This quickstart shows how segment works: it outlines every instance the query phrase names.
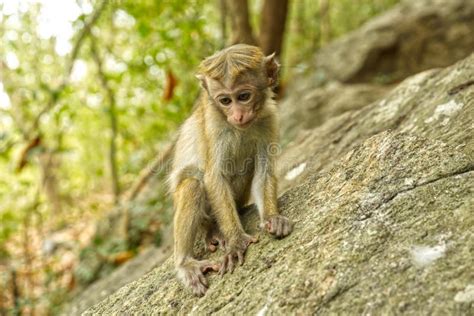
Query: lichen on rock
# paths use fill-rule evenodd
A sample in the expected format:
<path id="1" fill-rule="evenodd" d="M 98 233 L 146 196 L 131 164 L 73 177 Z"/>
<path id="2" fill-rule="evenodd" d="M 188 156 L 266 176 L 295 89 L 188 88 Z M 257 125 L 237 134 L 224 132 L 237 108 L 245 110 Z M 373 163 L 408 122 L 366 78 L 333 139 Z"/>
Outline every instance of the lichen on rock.
<path id="1" fill-rule="evenodd" d="M 415 80 L 407 80 L 382 99 L 360 109 L 344 113 L 313 129 L 300 131 L 306 136 L 288 144 L 282 155 L 282 163 L 294 163 L 286 170 L 282 169 L 281 178 L 285 189 L 279 200 L 280 211 L 295 221 L 295 231 L 285 239 L 276 240 L 258 231 L 256 211 L 248 211 L 243 218 L 247 232 L 260 234 L 260 242 L 249 248 L 244 266 L 223 277 L 210 275 L 210 288 L 204 298 L 198 298 L 182 288 L 175 278 L 171 259 L 86 311 L 86 315 L 103 314 L 217 313 L 268 314 L 314 314 L 469 314 L 473 309 L 473 301 L 469 299 L 474 278 L 472 266 L 474 239 L 474 140 L 472 136 L 474 105 L 472 88 L 468 88 L 455 95 L 447 95 L 448 90 L 474 76 L 474 54 L 449 68 L 429 72 Z M 451 100 L 464 105 L 451 114 L 449 125 L 443 125 L 441 120 L 425 123 L 440 104 L 446 104 Z M 429 264 L 416 264 L 412 252 L 420 246 L 433 247 L 446 247 L 427 259 Z M 301 174 L 286 180 L 284 176 L 290 170 L 301 165 L 303 161 L 307 164 Z M 452 82 L 440 84 L 442 78 L 453 73 Z M 396 102 L 396 110 L 389 113 L 384 109 Z"/>

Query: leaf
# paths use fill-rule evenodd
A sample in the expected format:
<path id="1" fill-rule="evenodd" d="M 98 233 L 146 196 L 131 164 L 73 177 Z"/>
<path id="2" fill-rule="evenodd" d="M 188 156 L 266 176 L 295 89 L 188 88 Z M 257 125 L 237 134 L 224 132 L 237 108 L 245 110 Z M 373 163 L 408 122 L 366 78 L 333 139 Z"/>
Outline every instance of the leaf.
<path id="1" fill-rule="evenodd" d="M 134 253 L 131 251 L 122 251 L 124 252 L 120 252 L 111 256 L 111 258 L 110 258 L 113 263 L 119 265 L 124 263 L 134 257 Z"/>
<path id="2" fill-rule="evenodd" d="M 175 87 L 176 87 L 178 82 L 173 73 L 171 70 L 168 70 L 166 76 L 166 82 L 162 99 L 166 102 L 170 101 L 173 98 L 174 94 Z"/>
<path id="3" fill-rule="evenodd" d="M 148 36 L 151 30 L 149 26 L 146 23 L 142 22 L 138 25 L 138 31 L 141 36 L 144 37 Z"/>

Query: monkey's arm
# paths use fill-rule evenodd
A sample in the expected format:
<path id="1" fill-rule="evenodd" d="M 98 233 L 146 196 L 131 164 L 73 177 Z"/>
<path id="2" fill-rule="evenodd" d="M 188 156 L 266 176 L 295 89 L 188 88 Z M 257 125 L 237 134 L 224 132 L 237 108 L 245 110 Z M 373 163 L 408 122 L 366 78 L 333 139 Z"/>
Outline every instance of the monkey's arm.
<path id="1" fill-rule="evenodd" d="M 244 232 L 243 228 L 240 221 L 231 189 L 226 179 L 220 175 L 205 175 L 205 184 L 206 190 L 213 213 L 216 217 L 217 222 L 221 231 L 227 239 L 231 239 Z"/>
<path id="2" fill-rule="evenodd" d="M 213 214 L 226 241 L 226 252 L 220 270 L 221 274 L 233 271 L 236 263 L 243 264 L 245 251 L 250 244 L 257 242 L 256 238 L 245 233 L 239 218 L 231 188 L 227 181 L 223 176 L 214 174 L 209 174 L 205 176 L 205 186 L 209 202 L 210 202 Z"/>
<path id="3" fill-rule="evenodd" d="M 265 153 L 264 155 L 260 155 L 258 160 L 255 174 L 252 183 L 252 195 L 259 212 L 261 223 L 261 227 L 266 229 L 269 233 L 278 237 L 284 237 L 291 233 L 293 227 L 291 221 L 287 218 L 279 214 L 277 203 L 277 180 L 274 171 L 275 161 L 271 154 Z"/>

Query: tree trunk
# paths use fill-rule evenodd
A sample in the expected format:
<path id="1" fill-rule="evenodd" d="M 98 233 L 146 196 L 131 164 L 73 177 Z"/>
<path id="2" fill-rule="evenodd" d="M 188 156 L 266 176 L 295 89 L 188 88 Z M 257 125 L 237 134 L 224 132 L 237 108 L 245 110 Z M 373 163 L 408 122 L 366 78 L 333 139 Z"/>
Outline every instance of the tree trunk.
<path id="1" fill-rule="evenodd" d="M 14 310 L 12 311 L 12 315 L 21 315 L 21 304 L 20 302 L 21 298 L 19 290 L 17 277 L 17 273 L 15 269 L 11 269 L 11 294 L 13 302 Z"/>
<path id="2" fill-rule="evenodd" d="M 112 185 L 114 197 L 114 203 L 118 205 L 120 193 L 120 189 L 118 173 L 117 162 L 117 147 L 116 143 L 118 135 L 118 127 L 116 111 L 115 102 L 115 97 L 109 94 L 109 116 L 111 128 L 111 132 L 109 150 L 109 163 L 111 174 Z"/>
<path id="3" fill-rule="evenodd" d="M 248 4 L 247 0 L 227 0 L 227 6 L 229 10 L 229 14 L 231 18 L 232 32 L 231 44 L 243 43 L 251 45 L 256 45 L 257 43 L 252 31 L 252 29 L 249 20 L 249 15 Z"/>
<path id="4" fill-rule="evenodd" d="M 111 182 L 115 204 L 119 204 L 120 190 L 117 162 L 117 147 L 116 143 L 118 135 L 118 120 L 116 110 L 116 103 L 115 94 L 110 85 L 104 71 L 102 61 L 101 59 L 95 43 L 95 37 L 91 41 L 91 48 L 93 57 L 96 63 L 99 77 L 101 84 L 105 91 L 109 106 L 108 111 L 110 123 L 110 129 L 111 133 L 109 143 L 109 151 L 108 160 L 111 176 Z"/>
<path id="5" fill-rule="evenodd" d="M 226 0 L 219 0 L 220 14 L 221 14 L 220 19 L 221 32 L 222 46 L 223 47 L 226 45 L 227 41 L 227 15 L 228 17 L 227 10 L 227 5 Z"/>
<path id="6" fill-rule="evenodd" d="M 262 8 L 260 30 L 260 45 L 264 53 L 268 55 L 275 52 L 278 57 L 281 53 L 284 33 L 288 8 L 288 0 L 265 0 Z"/>
<path id="7" fill-rule="evenodd" d="M 320 35 L 321 45 L 319 46 L 322 46 L 328 42 L 331 38 L 332 28 L 331 29 L 330 10 L 330 0 L 320 0 L 319 2 L 320 24 L 320 31 L 321 37 Z"/>
<path id="8" fill-rule="evenodd" d="M 62 200 L 59 187 L 59 182 L 56 174 L 59 167 L 59 159 L 53 152 L 46 149 L 45 152 L 41 153 L 39 157 L 39 162 L 42 173 L 42 186 L 46 196 L 53 211 L 57 215 L 62 213 Z"/>

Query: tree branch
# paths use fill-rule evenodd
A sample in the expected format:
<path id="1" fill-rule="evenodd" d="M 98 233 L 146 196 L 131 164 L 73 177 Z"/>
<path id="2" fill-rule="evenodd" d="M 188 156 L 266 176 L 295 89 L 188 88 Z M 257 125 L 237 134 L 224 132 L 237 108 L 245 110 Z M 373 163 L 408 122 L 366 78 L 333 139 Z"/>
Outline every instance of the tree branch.
<path id="1" fill-rule="evenodd" d="M 249 11 L 248 4 L 247 0 L 228 0 L 227 4 L 230 10 L 231 14 L 230 13 L 232 28 L 232 35 L 231 44 L 243 43 L 256 46 L 257 42 L 253 34 L 252 28 L 249 19 Z"/>
<path id="2" fill-rule="evenodd" d="M 68 86 L 69 82 L 69 78 L 78 55 L 86 37 L 91 34 L 91 30 L 105 9 L 109 1 L 107 0 L 103 0 L 91 16 L 91 17 L 85 24 L 82 30 L 79 34 L 71 52 L 71 54 L 66 65 L 64 77 L 60 85 L 55 89 L 49 89 L 50 93 L 50 98 L 48 102 L 42 110 L 38 114 L 33 122 L 32 126 L 28 134 L 31 135 L 31 133 L 38 129 L 39 123 L 43 115 L 47 113 L 56 105 L 59 94 Z"/>
<path id="3" fill-rule="evenodd" d="M 226 0 L 219 0 L 220 18 L 221 33 L 222 43 L 222 47 L 225 47 L 227 40 L 227 15 L 228 17 L 227 10 L 227 5 Z"/>
<path id="4" fill-rule="evenodd" d="M 260 34 L 259 43 L 265 55 L 276 53 L 276 56 L 280 56 L 282 47 L 287 16 L 288 8 L 288 0 L 266 0 L 263 4 L 261 13 Z"/>
<path id="5" fill-rule="evenodd" d="M 120 186 L 118 176 L 118 171 L 116 158 L 117 152 L 116 140 L 118 133 L 118 126 L 116 110 L 116 101 L 114 92 L 110 86 L 107 78 L 104 71 L 103 66 L 102 60 L 96 46 L 94 39 L 91 39 L 91 49 L 93 58 L 97 66 L 97 69 L 101 84 L 106 93 L 109 105 L 109 117 L 110 121 L 111 133 L 109 148 L 109 165 L 111 173 L 112 185 L 113 192 L 114 196 L 114 201 L 117 205 L 119 201 L 120 190 Z"/>
<path id="6" fill-rule="evenodd" d="M 175 144 L 177 140 L 173 140 L 162 152 L 161 154 L 156 157 L 149 167 L 148 166 L 141 171 L 138 179 L 127 192 L 125 195 L 125 201 L 130 202 L 134 200 L 139 194 L 154 175 L 159 174 L 164 168 L 170 160 L 173 154 Z"/>

